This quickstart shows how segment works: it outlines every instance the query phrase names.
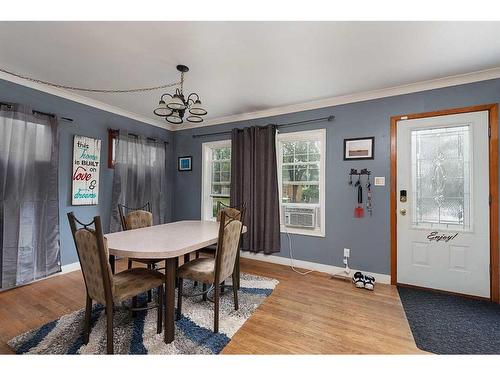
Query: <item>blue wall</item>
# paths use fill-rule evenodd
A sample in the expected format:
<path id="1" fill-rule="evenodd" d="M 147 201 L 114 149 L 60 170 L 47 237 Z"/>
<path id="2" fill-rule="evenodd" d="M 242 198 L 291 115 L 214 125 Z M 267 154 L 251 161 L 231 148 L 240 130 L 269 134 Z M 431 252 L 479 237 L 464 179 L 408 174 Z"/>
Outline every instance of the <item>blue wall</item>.
<path id="1" fill-rule="evenodd" d="M 104 111 L 6 81 L 0 79 L 0 102 L 7 102 L 22 103 L 40 111 L 56 114 L 74 119 L 73 123 L 61 121 L 59 125 L 60 132 L 59 163 L 59 195 L 61 259 L 63 266 L 78 261 L 66 214 L 67 212 L 74 211 L 77 217 L 85 221 L 90 221 L 94 215 L 101 215 L 105 233 L 108 229 L 110 217 L 113 170 L 107 168 L 108 142 L 108 128 L 121 129 L 126 129 L 133 132 L 170 141 L 167 150 L 173 150 L 172 135 L 169 131 Z M 101 139 L 101 156 L 99 206 L 71 206 L 72 145 L 75 134 Z M 168 199 L 168 215 L 171 216 L 171 195 Z M 172 168 L 170 168 L 168 181 L 172 181 Z M 170 183 L 167 191 L 172 191 Z"/>
<path id="2" fill-rule="evenodd" d="M 59 179 L 61 246 L 62 264 L 77 262 L 76 254 L 65 214 L 73 210 L 82 219 L 87 220 L 98 214 L 102 216 L 106 231 L 109 223 L 113 170 L 107 168 L 107 128 L 125 129 L 145 135 L 170 140 L 169 150 L 173 153 L 169 167 L 170 196 L 166 197 L 172 220 L 199 219 L 201 202 L 201 142 L 223 139 L 229 136 L 211 136 L 203 138 L 192 138 L 192 134 L 199 134 L 230 130 L 231 128 L 266 124 L 272 122 L 282 123 L 332 115 L 336 116 L 335 121 L 285 128 L 282 132 L 327 128 L 326 193 L 326 238 L 291 235 L 294 254 L 296 259 L 341 266 L 343 247 L 351 248 L 351 267 L 384 274 L 390 273 L 389 224 L 389 118 L 394 115 L 500 102 L 500 79 L 493 80 L 429 91 L 344 105 L 268 118 L 187 130 L 173 133 L 150 125 L 5 81 L 0 80 L 0 101 L 27 104 L 40 111 L 50 112 L 75 119 L 74 123 L 60 122 L 60 166 Z M 72 147 L 73 134 L 79 134 L 102 139 L 100 202 L 98 206 L 74 207 L 70 204 Z M 373 188 L 374 216 L 361 219 L 353 219 L 353 208 L 356 197 L 354 189 L 347 185 L 347 174 L 350 168 L 368 168 L 373 171 L 373 176 L 386 176 L 386 186 Z M 375 160 L 363 161 L 342 161 L 343 138 L 375 136 Z M 193 172 L 174 172 L 177 156 L 193 155 Z M 282 251 L 277 256 L 289 257 L 287 237 L 282 235 Z"/>
<path id="3" fill-rule="evenodd" d="M 173 220 L 192 219 L 199 219 L 201 208 L 201 143 L 205 142 L 230 138 L 229 136 L 212 136 L 200 138 L 192 138 L 193 134 L 209 133 L 229 130 L 234 127 L 292 122 L 318 117 L 324 117 L 332 114 L 336 116 L 335 121 L 284 128 L 282 132 L 296 131 L 323 128 L 327 129 L 326 180 L 326 238 L 297 235 L 291 235 L 294 257 L 301 260 L 340 266 L 344 247 L 351 248 L 351 268 L 386 274 L 390 274 L 390 222 L 389 213 L 390 191 L 389 187 L 390 171 L 390 131 L 389 120 L 391 116 L 402 114 L 422 112 L 481 104 L 500 102 L 500 79 L 386 98 L 267 118 L 175 132 L 175 156 L 193 155 L 193 172 L 176 173 L 174 192 L 175 198 Z M 373 216 L 360 219 L 353 219 L 353 210 L 356 197 L 355 189 L 347 185 L 347 174 L 351 168 L 368 168 L 373 172 L 373 176 L 386 176 L 386 186 L 373 188 Z M 366 161 L 343 161 L 343 138 L 375 136 L 375 159 Z M 282 235 L 282 251 L 276 255 L 289 257 L 287 236 Z"/>

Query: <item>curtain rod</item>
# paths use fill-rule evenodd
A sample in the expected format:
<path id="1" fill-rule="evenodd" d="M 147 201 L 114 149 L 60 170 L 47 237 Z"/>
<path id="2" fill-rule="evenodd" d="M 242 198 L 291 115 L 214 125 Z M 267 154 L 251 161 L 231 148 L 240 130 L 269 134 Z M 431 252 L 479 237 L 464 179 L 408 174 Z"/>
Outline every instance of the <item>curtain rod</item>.
<path id="1" fill-rule="evenodd" d="M 35 114 L 44 115 L 52 118 L 56 118 L 56 115 L 52 113 L 49 113 L 36 110 L 32 110 L 32 113 Z M 5 106 L 9 109 L 11 109 L 13 104 L 0 102 L 0 106 Z M 60 117 L 61 120 L 69 122 L 73 122 L 74 121 L 72 118 L 64 117 Z"/>
<path id="2" fill-rule="evenodd" d="M 109 132 L 115 134 L 113 135 L 117 135 L 119 132 L 119 130 L 117 129 L 110 129 L 112 128 L 108 129 Z M 157 142 L 162 141 L 155 138 L 150 137 L 146 137 L 147 140 Z M 139 138 L 139 135 L 132 133 L 128 133 L 128 135 L 135 138 Z M 167 141 L 163 141 L 164 143 L 168 145 L 170 143 Z"/>
<path id="3" fill-rule="evenodd" d="M 311 123 L 318 122 L 326 120 L 329 122 L 333 121 L 335 118 L 334 114 L 329 116 L 325 117 L 306 120 L 301 121 L 282 124 L 275 124 L 277 128 L 292 126 Z M 224 131 L 220 132 L 209 133 L 199 134 L 193 134 L 192 137 L 195 138 L 203 137 L 207 136 L 220 135 L 227 134 L 231 134 L 231 131 Z"/>

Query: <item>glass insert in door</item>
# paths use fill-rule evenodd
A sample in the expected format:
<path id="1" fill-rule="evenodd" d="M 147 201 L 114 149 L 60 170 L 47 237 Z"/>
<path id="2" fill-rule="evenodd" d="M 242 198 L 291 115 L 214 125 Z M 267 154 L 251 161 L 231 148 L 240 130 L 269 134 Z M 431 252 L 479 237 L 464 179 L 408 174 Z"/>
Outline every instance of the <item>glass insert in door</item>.
<path id="1" fill-rule="evenodd" d="M 411 169 L 412 191 L 412 224 L 414 228 L 423 228 L 450 230 L 462 230 L 467 231 L 472 229 L 471 216 L 471 182 L 472 174 L 471 167 L 472 144 L 470 127 L 466 125 L 428 129 L 412 130 L 411 135 Z"/>

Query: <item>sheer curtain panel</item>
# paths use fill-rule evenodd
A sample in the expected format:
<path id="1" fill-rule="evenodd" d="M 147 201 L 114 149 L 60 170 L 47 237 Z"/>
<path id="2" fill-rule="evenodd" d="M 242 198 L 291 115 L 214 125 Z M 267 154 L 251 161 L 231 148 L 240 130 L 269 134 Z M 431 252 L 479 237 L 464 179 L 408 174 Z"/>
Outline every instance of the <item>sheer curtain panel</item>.
<path id="1" fill-rule="evenodd" d="M 6 289 L 31 282 L 60 271 L 58 187 L 58 124 L 55 118 L 35 113 L 29 108 L 17 105 L 2 105 L 0 107 L 0 239 L 1 251 L 0 262 L 1 282 L 0 289 Z"/>
<path id="2" fill-rule="evenodd" d="M 113 184 L 110 232 L 120 231 L 121 227 L 118 209 L 118 203 L 133 208 L 141 207 L 149 201 L 151 205 L 154 225 L 165 223 L 167 219 L 166 156 L 166 144 L 161 141 L 154 141 L 142 136 L 131 136 L 125 131 L 120 131 L 117 140 L 115 151 L 115 163 Z"/>

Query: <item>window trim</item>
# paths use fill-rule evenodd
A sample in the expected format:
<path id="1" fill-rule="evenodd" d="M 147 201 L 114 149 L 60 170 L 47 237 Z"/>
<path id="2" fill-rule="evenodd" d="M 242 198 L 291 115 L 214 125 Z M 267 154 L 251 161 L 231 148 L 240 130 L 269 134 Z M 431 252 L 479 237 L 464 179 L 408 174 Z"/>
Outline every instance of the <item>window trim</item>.
<path id="1" fill-rule="evenodd" d="M 326 188 L 326 128 L 320 129 L 282 133 L 278 133 L 276 137 L 277 166 L 278 174 L 279 199 L 280 221 L 280 229 L 281 233 L 285 233 L 302 235 L 320 237 L 326 237 L 325 233 L 326 223 Z M 320 140 L 321 144 L 320 153 L 320 163 L 319 184 L 320 197 L 319 195 L 320 219 L 321 225 L 320 229 L 310 230 L 290 227 L 286 227 L 282 222 L 283 213 L 282 212 L 283 205 L 282 200 L 282 183 L 282 151 L 281 142 L 290 140 Z"/>
<path id="2" fill-rule="evenodd" d="M 217 218 L 207 218 L 208 205 L 210 201 L 210 213 L 212 209 L 210 196 L 211 192 L 211 169 L 206 167 L 209 166 L 210 158 L 210 150 L 214 148 L 227 147 L 231 147 L 231 139 L 223 140 L 202 143 L 202 171 L 201 176 L 202 180 L 201 203 L 200 220 L 214 221 Z"/>

